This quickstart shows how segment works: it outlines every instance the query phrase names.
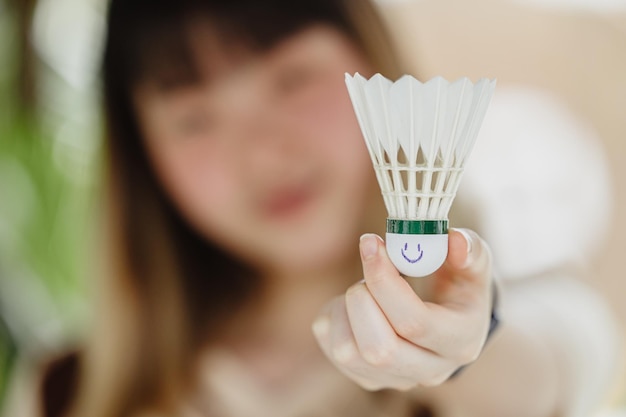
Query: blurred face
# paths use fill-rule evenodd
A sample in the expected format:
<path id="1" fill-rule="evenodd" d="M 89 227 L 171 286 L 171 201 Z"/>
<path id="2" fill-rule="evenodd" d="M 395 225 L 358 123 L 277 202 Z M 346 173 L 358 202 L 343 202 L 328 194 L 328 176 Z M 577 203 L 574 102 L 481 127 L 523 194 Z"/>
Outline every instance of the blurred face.
<path id="1" fill-rule="evenodd" d="M 257 54 L 229 45 L 199 31 L 194 48 L 206 77 L 204 83 L 164 91 L 151 84 L 142 85 L 136 90 L 135 101 L 148 153 L 163 186 L 184 217 L 204 236 L 256 267 L 268 269 L 296 269 L 320 267 L 339 260 L 355 250 L 372 187 L 373 171 L 344 83 L 344 72 L 369 73 L 365 59 L 343 34 L 327 26 L 316 26 L 297 33 L 265 53 Z"/>

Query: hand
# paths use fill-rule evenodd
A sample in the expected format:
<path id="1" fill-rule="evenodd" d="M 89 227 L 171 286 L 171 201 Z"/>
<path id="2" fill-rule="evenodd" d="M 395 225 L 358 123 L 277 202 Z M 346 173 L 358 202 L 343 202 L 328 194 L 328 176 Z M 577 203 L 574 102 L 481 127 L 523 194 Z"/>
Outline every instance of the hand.
<path id="1" fill-rule="evenodd" d="M 374 234 L 361 236 L 360 248 L 365 280 L 351 286 L 345 293 L 328 304 L 313 324 L 313 331 L 325 355 L 347 376 L 367 390 L 376 390 L 386 388 L 406 390 L 419 386 L 432 386 L 441 384 L 460 367 L 473 361 L 479 356 L 486 339 L 490 322 L 491 302 L 491 258 L 489 249 L 477 234 L 467 230 L 451 229 L 449 233 L 449 252 L 445 264 L 429 278 L 414 279 L 432 279 L 432 301 L 423 301 L 404 278 L 398 272 L 388 257 L 383 240 Z"/>

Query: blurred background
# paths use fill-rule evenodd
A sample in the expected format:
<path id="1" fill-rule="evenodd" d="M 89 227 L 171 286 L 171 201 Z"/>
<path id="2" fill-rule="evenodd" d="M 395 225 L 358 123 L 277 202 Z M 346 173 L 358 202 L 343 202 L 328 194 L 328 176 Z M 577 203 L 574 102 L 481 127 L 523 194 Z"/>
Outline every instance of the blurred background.
<path id="1" fill-rule="evenodd" d="M 75 343 L 89 322 L 90 311 L 86 295 L 94 256 L 97 221 L 101 122 L 99 113 L 98 76 L 106 0 L 0 0 L 0 411 L 6 398 L 20 398 L 22 389 L 36 378 L 36 369 L 44 361 Z M 584 279 L 607 298 L 623 329 L 626 322 L 626 283 L 622 255 L 626 248 L 626 66 L 626 0 L 379 0 L 401 51 L 420 77 L 497 77 L 499 87 L 525 87 L 555 96 L 575 121 L 591 131 L 606 158 L 602 160 L 612 186 L 610 204 L 605 219 L 580 219 L 589 223 L 608 224 Z M 626 407 L 626 386 L 622 380 L 607 398 L 607 414 Z M 585 178 L 587 165 L 580 166 L 580 178 Z"/>
<path id="2" fill-rule="evenodd" d="M 90 237 L 95 218 L 94 181 L 97 173 L 100 124 L 98 117 L 97 72 L 103 16 L 107 4 L 94 1 L 0 0 L 0 408 L 10 391 L 20 390 L 17 386 L 29 386 L 41 361 L 62 351 L 77 340 L 89 321 L 85 285 L 88 281 Z"/>

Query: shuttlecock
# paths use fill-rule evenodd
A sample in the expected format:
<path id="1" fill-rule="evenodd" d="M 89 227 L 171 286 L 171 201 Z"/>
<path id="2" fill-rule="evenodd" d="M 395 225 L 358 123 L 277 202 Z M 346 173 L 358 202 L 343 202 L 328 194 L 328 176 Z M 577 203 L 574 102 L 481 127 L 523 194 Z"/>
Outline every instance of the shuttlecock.
<path id="1" fill-rule="evenodd" d="M 495 80 L 483 79 L 474 84 L 466 77 L 450 83 L 440 76 L 424 83 L 407 74 L 394 83 L 378 73 L 368 80 L 357 73 L 353 76 L 346 74 L 346 85 L 374 167 L 388 213 L 386 241 L 387 251 L 393 263 L 402 274 L 413 277 L 427 276 L 437 270 L 446 259 L 448 244 L 448 213 L 457 191 L 465 163 L 475 141 L 495 87 Z"/>

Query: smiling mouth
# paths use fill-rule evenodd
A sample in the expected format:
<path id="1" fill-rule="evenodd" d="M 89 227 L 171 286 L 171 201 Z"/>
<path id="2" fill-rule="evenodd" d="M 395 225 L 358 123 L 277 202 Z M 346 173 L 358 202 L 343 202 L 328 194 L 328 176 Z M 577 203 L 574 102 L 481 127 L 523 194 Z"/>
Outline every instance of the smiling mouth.
<path id="1" fill-rule="evenodd" d="M 409 257 L 406 252 L 408 248 L 408 243 L 405 243 L 404 247 L 401 249 L 401 253 L 404 259 L 410 263 L 412 264 L 416 263 L 421 260 L 424 254 L 420 244 L 417 245 L 417 250 L 416 254 L 419 256 L 415 257 Z"/>
<path id="2" fill-rule="evenodd" d="M 297 187 L 289 189 L 284 189 L 273 193 L 264 206 L 264 211 L 268 217 L 278 219 L 290 217 L 299 213 L 309 206 L 312 201 L 314 196 L 314 192 L 312 187 Z"/>

